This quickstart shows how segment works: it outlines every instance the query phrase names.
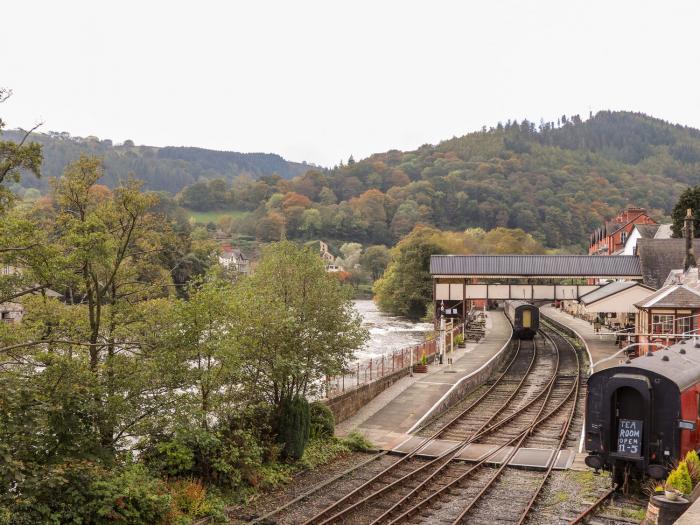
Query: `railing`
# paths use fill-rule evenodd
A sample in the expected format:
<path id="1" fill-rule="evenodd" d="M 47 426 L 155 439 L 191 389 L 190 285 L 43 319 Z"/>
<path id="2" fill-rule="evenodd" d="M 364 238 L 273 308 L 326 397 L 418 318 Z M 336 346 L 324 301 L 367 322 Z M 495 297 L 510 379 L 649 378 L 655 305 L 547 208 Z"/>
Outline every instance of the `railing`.
<path id="1" fill-rule="evenodd" d="M 427 357 L 428 361 L 432 362 L 439 350 L 438 339 L 431 339 L 419 344 L 367 359 L 360 360 L 350 365 L 344 374 L 326 378 L 326 398 L 333 398 L 394 373 L 409 368 L 411 363 L 416 364 L 420 363 L 423 355 Z M 446 350 L 451 342 L 450 331 L 453 338 L 462 333 L 462 324 L 454 326 L 451 330 L 446 330 Z"/>

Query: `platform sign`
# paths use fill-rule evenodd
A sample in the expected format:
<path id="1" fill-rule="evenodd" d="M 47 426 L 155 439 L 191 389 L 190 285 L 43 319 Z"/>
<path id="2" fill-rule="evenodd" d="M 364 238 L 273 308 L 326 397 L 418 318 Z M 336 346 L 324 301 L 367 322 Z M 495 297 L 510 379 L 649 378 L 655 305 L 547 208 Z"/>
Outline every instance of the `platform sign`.
<path id="1" fill-rule="evenodd" d="M 618 426 L 618 438 L 617 451 L 618 453 L 632 456 L 641 456 L 643 420 L 620 419 Z"/>

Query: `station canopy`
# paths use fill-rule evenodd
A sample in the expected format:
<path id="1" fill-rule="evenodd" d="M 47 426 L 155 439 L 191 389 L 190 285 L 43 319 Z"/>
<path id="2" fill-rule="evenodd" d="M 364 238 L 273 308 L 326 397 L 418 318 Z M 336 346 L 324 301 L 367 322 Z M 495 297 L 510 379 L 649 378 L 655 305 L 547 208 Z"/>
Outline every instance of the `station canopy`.
<path id="1" fill-rule="evenodd" d="M 430 273 L 434 278 L 443 277 L 519 278 L 580 278 L 643 279 L 639 258 L 634 256 L 550 255 L 432 255 L 430 262 Z"/>

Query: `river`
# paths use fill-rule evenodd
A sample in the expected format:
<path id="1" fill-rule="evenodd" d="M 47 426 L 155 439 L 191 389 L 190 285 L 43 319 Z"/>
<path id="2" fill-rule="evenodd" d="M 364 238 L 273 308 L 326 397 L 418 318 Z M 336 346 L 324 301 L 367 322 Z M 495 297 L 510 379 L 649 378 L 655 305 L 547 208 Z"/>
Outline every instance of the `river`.
<path id="1" fill-rule="evenodd" d="M 380 312 L 374 302 L 370 300 L 354 300 L 355 307 L 363 319 L 363 326 L 368 329 L 371 337 L 363 349 L 356 351 L 355 356 L 358 360 L 386 353 L 420 343 L 424 340 L 424 335 L 434 327 L 431 323 L 417 323 L 404 318 L 391 316 Z"/>

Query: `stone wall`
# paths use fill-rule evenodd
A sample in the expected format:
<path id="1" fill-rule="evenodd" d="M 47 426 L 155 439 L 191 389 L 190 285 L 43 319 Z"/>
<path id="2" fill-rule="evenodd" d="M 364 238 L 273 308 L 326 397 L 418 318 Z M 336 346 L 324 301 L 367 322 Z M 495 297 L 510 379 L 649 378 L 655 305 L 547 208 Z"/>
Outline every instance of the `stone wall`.
<path id="1" fill-rule="evenodd" d="M 350 390 L 340 395 L 324 401 L 334 414 L 336 423 L 339 423 L 351 417 L 375 397 L 400 379 L 408 375 L 409 369 L 406 367 L 372 382 L 364 384 L 352 390 Z"/>

